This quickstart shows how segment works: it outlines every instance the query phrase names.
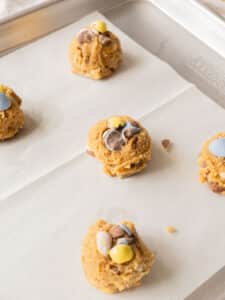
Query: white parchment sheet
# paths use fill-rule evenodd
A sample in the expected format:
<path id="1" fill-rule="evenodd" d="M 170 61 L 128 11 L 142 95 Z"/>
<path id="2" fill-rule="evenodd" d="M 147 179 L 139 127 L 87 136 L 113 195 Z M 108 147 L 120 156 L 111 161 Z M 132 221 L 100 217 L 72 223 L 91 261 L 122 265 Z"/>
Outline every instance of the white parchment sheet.
<path id="1" fill-rule="evenodd" d="M 14 192 L 72 158 L 84 150 L 86 137 L 88 128 L 99 119 L 118 113 L 124 113 L 139 117 L 172 98 L 191 86 L 167 65 L 146 51 L 114 26 L 109 23 L 109 28 L 117 34 L 121 40 L 124 51 L 124 62 L 120 70 L 110 79 L 102 81 L 94 81 L 71 74 L 68 59 L 68 46 L 72 38 L 81 28 L 97 19 L 104 19 L 97 12 L 83 19 L 79 22 L 65 28 L 11 54 L 0 59 L 0 81 L 14 88 L 17 93 L 24 99 L 23 107 L 27 117 L 26 129 L 15 139 L 1 144 L 0 151 L 0 164 L 1 168 L 0 179 L 0 199 Z"/>
<path id="2" fill-rule="evenodd" d="M 195 288 L 220 268 L 225 263 L 225 241 L 224 236 L 225 220 L 224 215 L 225 203 L 223 198 L 211 192 L 197 182 L 196 155 L 204 139 L 224 127 L 224 110 L 211 101 L 194 88 L 192 88 L 165 105 L 142 118 L 143 125 L 150 131 L 153 141 L 153 159 L 147 170 L 139 175 L 122 180 L 109 178 L 100 171 L 100 164 L 90 157 L 84 154 L 27 187 L 2 203 L 0 214 L 0 238 L 1 242 L 0 253 L 0 294 L 2 299 L 31 300 L 42 300 L 107 299 L 181 300 Z M 80 263 L 80 249 L 81 241 L 89 225 L 98 218 L 105 218 L 109 221 L 116 222 L 122 219 L 130 219 L 135 222 L 140 233 L 146 243 L 156 254 L 156 260 L 151 276 L 147 278 L 142 286 L 129 292 L 112 296 L 107 296 L 91 287 L 84 278 Z M 161 138 L 169 137 L 175 143 L 171 153 L 164 152 L 160 146 Z M 176 234 L 170 235 L 164 231 L 167 225 L 173 225 L 179 230 Z"/>
<path id="3" fill-rule="evenodd" d="M 0 204 L 0 298 L 9 300 L 41 300 L 108 299 L 181 300 L 225 264 L 224 214 L 225 204 L 224 198 L 210 192 L 205 186 L 198 184 L 196 160 L 198 152 L 204 140 L 216 132 L 224 129 L 225 111 L 182 79 L 168 66 L 144 50 L 112 25 L 109 26 L 121 39 L 125 55 L 125 60 L 120 72 L 108 80 L 96 82 L 70 74 L 66 57 L 67 45 L 72 36 L 82 25 L 103 17 L 98 14 L 93 14 L 79 22 L 51 35 L 0 60 L 0 79 L 15 88 L 24 98 L 24 107 L 29 120 L 25 131 L 15 139 L 7 143 L 2 143 L 0 148 L 1 180 L 0 193 L 2 197 L 11 195 Z M 149 247 L 156 252 L 156 261 L 152 273 L 140 288 L 122 294 L 107 296 L 91 287 L 84 278 L 80 263 L 80 248 L 81 240 L 87 229 L 97 218 L 104 218 L 111 222 L 116 222 L 122 219 L 129 219 L 136 223 L 138 231 Z M 116 113 L 125 113 L 138 117 L 151 134 L 153 141 L 153 158 L 148 168 L 141 174 L 122 180 L 107 177 L 101 171 L 101 164 L 83 153 L 87 129 L 97 120 Z M 171 154 L 164 152 L 159 145 L 162 138 L 170 138 L 174 144 Z M 172 225 L 179 230 L 176 234 L 170 235 L 164 231 L 167 225 Z"/>

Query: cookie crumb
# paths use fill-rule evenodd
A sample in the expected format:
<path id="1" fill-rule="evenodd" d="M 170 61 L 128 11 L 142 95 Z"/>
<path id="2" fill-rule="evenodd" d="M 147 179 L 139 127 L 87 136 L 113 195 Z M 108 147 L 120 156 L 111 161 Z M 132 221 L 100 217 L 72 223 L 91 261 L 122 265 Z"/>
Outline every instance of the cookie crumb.
<path id="1" fill-rule="evenodd" d="M 167 226 L 166 228 L 166 232 L 172 234 L 176 232 L 177 232 L 176 228 L 175 228 L 172 226 Z"/>
<path id="2" fill-rule="evenodd" d="M 166 150 L 168 153 L 170 151 L 172 143 L 169 139 L 163 139 L 161 142 L 161 144 L 164 150 Z"/>

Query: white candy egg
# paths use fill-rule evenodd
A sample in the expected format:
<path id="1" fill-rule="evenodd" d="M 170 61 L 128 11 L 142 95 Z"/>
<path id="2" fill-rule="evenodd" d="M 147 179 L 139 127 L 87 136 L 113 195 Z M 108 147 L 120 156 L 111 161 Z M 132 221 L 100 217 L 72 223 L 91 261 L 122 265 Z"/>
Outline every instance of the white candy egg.
<path id="1" fill-rule="evenodd" d="M 96 235 L 96 242 L 97 248 L 99 252 L 100 253 L 104 256 L 107 256 L 112 246 L 112 238 L 110 234 L 108 232 L 104 231 L 98 231 Z"/>

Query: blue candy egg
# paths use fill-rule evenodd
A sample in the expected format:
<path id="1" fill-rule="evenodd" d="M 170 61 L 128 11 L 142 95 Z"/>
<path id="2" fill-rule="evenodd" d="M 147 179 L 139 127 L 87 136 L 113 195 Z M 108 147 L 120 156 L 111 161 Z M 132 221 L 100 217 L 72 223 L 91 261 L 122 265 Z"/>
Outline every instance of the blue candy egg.
<path id="1" fill-rule="evenodd" d="M 219 138 L 217 139 L 212 141 L 209 145 L 209 152 L 215 156 L 222 157 L 224 157 L 225 159 L 225 138 Z"/>
<path id="2" fill-rule="evenodd" d="M 0 111 L 2 111 L 6 110 L 11 106 L 11 102 L 9 98 L 3 93 L 0 92 Z"/>

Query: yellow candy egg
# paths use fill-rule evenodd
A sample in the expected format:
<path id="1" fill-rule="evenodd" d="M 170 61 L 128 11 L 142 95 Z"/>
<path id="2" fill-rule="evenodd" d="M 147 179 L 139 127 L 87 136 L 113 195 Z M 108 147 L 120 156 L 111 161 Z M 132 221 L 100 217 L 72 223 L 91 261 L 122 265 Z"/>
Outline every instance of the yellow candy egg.
<path id="1" fill-rule="evenodd" d="M 107 31 L 107 27 L 106 23 L 100 20 L 98 20 L 93 23 L 93 27 L 99 32 L 101 33 L 105 33 Z"/>
<path id="2" fill-rule="evenodd" d="M 5 88 L 1 83 L 0 86 L 0 93 L 5 93 Z"/>
<path id="3" fill-rule="evenodd" d="M 122 127 L 124 126 L 126 122 L 120 117 L 114 116 L 116 117 L 111 117 L 108 121 L 108 127 L 111 128 L 117 128 Z"/>
<path id="4" fill-rule="evenodd" d="M 131 261 L 134 255 L 133 248 L 132 250 L 131 246 L 124 244 L 119 244 L 115 246 L 110 250 L 109 255 L 111 257 L 112 261 L 118 264 L 122 264 Z"/>

